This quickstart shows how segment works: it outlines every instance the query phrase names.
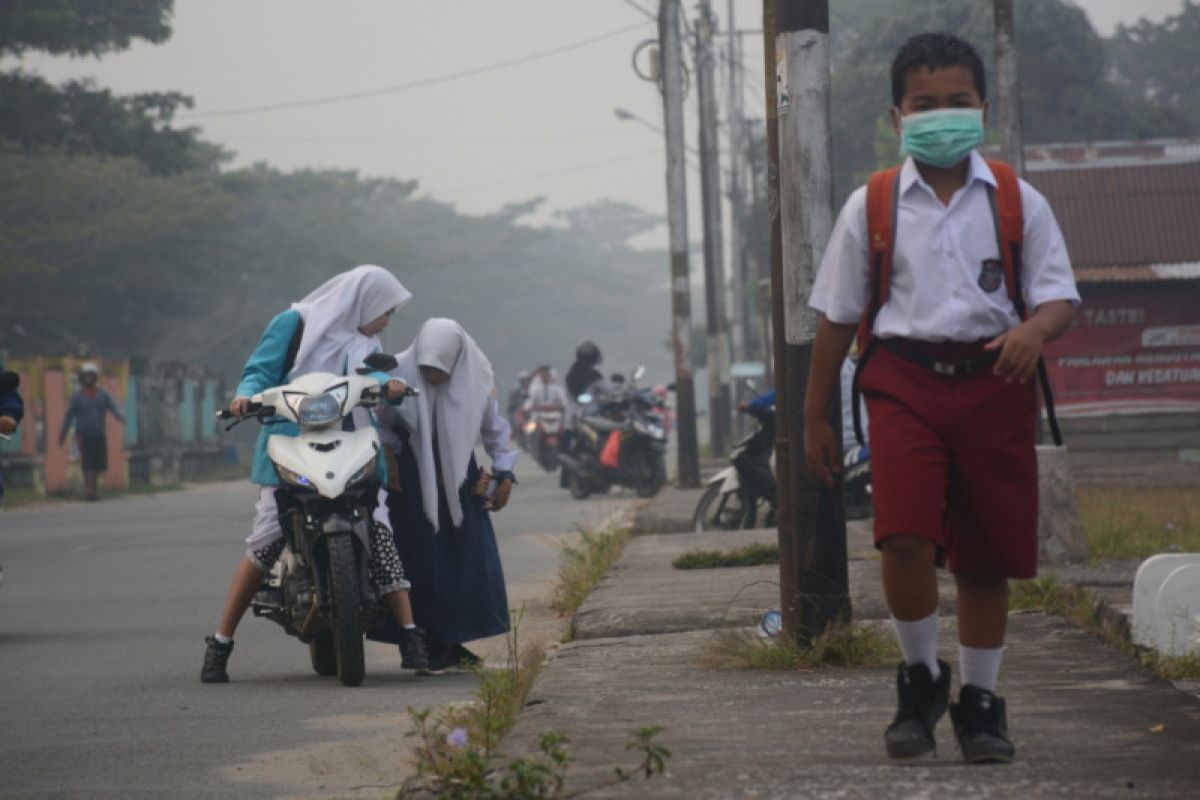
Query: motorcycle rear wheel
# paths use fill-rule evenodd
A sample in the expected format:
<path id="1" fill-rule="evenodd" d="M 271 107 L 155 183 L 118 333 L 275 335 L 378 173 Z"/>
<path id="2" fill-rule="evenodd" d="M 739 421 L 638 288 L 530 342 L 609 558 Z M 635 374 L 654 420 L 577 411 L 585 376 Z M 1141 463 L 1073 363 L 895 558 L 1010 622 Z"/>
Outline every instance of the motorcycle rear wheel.
<path id="1" fill-rule="evenodd" d="M 744 491 L 740 488 L 732 491 L 722 491 L 722 484 L 716 483 L 706 489 L 699 502 L 693 517 L 693 532 L 701 532 L 715 530 L 737 530 L 751 526 L 754 512 Z"/>
<path id="2" fill-rule="evenodd" d="M 332 676 L 337 674 L 337 656 L 334 642 L 334 638 L 331 634 L 325 633 L 317 636 L 309 644 L 311 665 L 315 673 L 321 676 Z"/>
<path id="3" fill-rule="evenodd" d="M 567 479 L 567 485 L 570 493 L 573 498 L 579 500 L 585 499 L 592 493 L 586 482 L 578 472 L 574 470 L 570 470 Z"/>
<path id="4" fill-rule="evenodd" d="M 336 672 L 342 684 L 348 686 L 359 686 L 365 677 L 365 670 L 361 592 L 357 570 L 357 562 L 352 534 L 340 534 L 327 537 L 326 542 L 328 548 L 330 583 L 332 594 L 334 618 L 333 644 L 336 658 Z"/>

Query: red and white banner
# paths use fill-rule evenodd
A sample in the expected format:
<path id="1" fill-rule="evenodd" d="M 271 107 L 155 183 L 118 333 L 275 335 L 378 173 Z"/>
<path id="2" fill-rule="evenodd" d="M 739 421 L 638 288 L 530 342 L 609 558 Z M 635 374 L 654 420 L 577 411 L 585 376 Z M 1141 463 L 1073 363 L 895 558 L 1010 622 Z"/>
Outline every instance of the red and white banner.
<path id="1" fill-rule="evenodd" d="M 1062 416 L 1081 416 L 1200 411 L 1200 292 L 1194 282 L 1162 283 L 1151 287 L 1131 285 L 1088 294 L 1086 290 L 1071 330 L 1046 348 L 1045 357 L 1059 412 Z"/>

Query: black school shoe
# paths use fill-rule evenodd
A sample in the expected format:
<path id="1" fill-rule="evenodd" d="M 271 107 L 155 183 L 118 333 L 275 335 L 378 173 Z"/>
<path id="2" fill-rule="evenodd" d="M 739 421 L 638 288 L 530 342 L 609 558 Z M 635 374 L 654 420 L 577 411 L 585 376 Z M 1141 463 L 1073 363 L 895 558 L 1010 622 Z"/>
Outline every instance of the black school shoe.
<path id="1" fill-rule="evenodd" d="M 1015 758 L 1015 749 L 1008 737 L 1005 700 L 992 692 L 967 683 L 960 688 L 959 703 L 951 704 L 949 708 L 952 722 L 964 759 L 968 763 L 1009 763 Z"/>
<path id="2" fill-rule="evenodd" d="M 414 670 L 420 675 L 442 674 L 440 670 L 431 666 L 430 660 L 426 652 L 424 641 L 424 635 L 420 628 L 402 628 L 400 634 L 399 650 L 402 658 L 402 668 Z"/>
<path id="3" fill-rule="evenodd" d="M 227 683 L 229 679 L 226 669 L 227 662 L 233 649 L 234 643 L 223 644 L 217 640 L 215 636 L 210 636 L 205 638 L 206 648 L 200 677 L 201 683 Z"/>
<path id="4" fill-rule="evenodd" d="M 937 663 L 941 672 L 935 682 L 926 664 L 907 665 L 902 663 L 898 666 L 897 677 L 898 708 L 894 720 L 885 732 L 885 742 L 888 755 L 895 759 L 911 759 L 937 752 L 933 733 L 937 722 L 947 710 L 951 673 L 949 664 L 939 659 Z"/>

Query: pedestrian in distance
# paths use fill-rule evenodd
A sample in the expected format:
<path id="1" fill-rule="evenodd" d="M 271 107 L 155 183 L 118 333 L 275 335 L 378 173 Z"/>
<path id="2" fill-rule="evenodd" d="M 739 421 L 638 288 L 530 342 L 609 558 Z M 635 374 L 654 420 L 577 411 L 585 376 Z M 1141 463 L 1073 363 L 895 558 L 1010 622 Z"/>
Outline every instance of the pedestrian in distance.
<path id="1" fill-rule="evenodd" d="M 1038 479 L 1035 447 L 1035 381 L 1043 346 L 1067 330 L 1079 299 L 1063 238 L 1046 200 L 1003 163 L 987 161 L 974 150 L 983 142 L 988 107 L 983 63 L 971 44 L 948 34 L 924 33 L 907 40 L 892 63 L 892 122 L 907 157 L 899 168 L 878 173 L 849 197 L 835 224 L 809 302 L 820 314 L 805 402 L 805 453 L 810 470 L 829 487 L 842 461 L 826 414 L 843 360 L 857 330 L 860 357 L 856 383 L 867 403 L 874 480 L 874 542 L 881 552 L 883 587 L 903 656 L 897 675 L 898 710 L 884 737 L 888 756 L 902 760 L 936 753 L 934 727 L 949 705 L 954 732 L 966 762 L 1010 762 L 1014 757 L 1004 699 L 996 694 L 1008 614 L 1008 580 L 1036 576 Z M 951 666 L 937 657 L 938 599 L 935 565 L 947 564 L 956 581 L 960 676 L 958 702 L 950 705 Z"/>
<path id="2" fill-rule="evenodd" d="M 498 406 L 492 366 L 471 336 L 454 320 L 437 318 L 424 322 L 411 346 L 397 356 L 398 364 L 392 374 L 420 393 L 392 411 L 381 435 L 395 448 L 400 472 L 399 489 L 389 492 L 388 502 L 397 549 L 415 576 L 412 592 L 414 616 L 424 632 L 431 665 L 434 669 L 477 664 L 480 658 L 465 647 L 467 642 L 508 632 L 510 620 L 503 570 L 490 514 L 505 508 L 516 480 L 513 470 L 519 456 L 511 441 L 509 427 Z M 477 466 L 474 451 L 478 438 L 492 461 L 491 473 Z M 388 642 L 395 632 L 372 635 Z"/>
<path id="3" fill-rule="evenodd" d="M 389 324 L 392 314 L 411 300 L 411 295 L 391 273 L 378 266 L 364 265 L 335 276 L 273 319 L 246 363 L 230 409 L 240 419 L 245 418 L 253 395 L 308 373 L 325 372 L 350 375 L 370 354 L 380 350 L 379 333 Z M 252 531 L 246 541 L 245 553 L 237 566 L 216 633 L 207 637 L 201 675 L 202 683 L 228 683 L 227 663 L 233 648 L 234 631 L 285 545 L 275 493 L 280 479 L 267 454 L 267 439 L 274 435 L 298 436 L 299 426 L 281 421 L 262 428 L 257 441 L 249 480 L 260 487 Z M 386 602 L 399 628 L 402 667 L 426 674 L 429 670 L 421 633 L 414 624 L 408 590 L 410 586 L 392 540 L 381 488 L 370 536 L 370 577 L 376 594 Z M 406 387 L 398 381 L 386 380 L 385 398 L 401 401 Z M 361 408 L 354 411 L 354 425 L 373 424 L 369 411 Z M 386 466 L 380 458 L 380 484 L 387 484 Z"/>
<path id="4" fill-rule="evenodd" d="M 78 379 L 81 387 L 71 398 L 59 434 L 59 446 L 65 444 L 68 433 L 74 426 L 80 458 L 86 501 L 98 501 L 98 475 L 107 470 L 107 439 L 105 429 L 105 415 L 110 412 L 115 419 L 124 424 L 124 416 L 108 392 L 97 386 L 99 373 L 97 366 L 88 361 L 79 368 Z"/>
<path id="5" fill-rule="evenodd" d="M 19 384 L 19 377 L 17 373 L 5 370 L 4 365 L 0 362 L 0 436 L 8 437 L 15 433 L 24 415 L 24 404 L 18 390 Z M 5 492 L 2 472 L 0 472 L 0 504 L 2 504 Z"/>

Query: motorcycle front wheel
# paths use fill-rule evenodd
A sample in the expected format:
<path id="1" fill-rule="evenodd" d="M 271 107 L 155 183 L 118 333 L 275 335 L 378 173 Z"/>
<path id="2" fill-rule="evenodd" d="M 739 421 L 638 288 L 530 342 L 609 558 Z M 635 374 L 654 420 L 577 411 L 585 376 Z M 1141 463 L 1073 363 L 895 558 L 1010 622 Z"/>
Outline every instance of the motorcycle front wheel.
<path id="1" fill-rule="evenodd" d="M 752 525 L 753 510 L 744 491 L 739 488 L 732 491 L 724 491 L 721 483 L 715 483 L 706 489 L 699 502 L 693 517 L 693 532 L 701 532 L 713 530 L 738 530 Z"/>
<path id="2" fill-rule="evenodd" d="M 361 684 L 365 676 L 362 610 L 362 595 L 357 568 L 357 562 L 352 534 L 338 534 L 326 538 L 334 617 L 333 642 L 336 660 L 336 671 L 342 685 L 355 686 Z"/>
<path id="3" fill-rule="evenodd" d="M 578 472 L 574 470 L 569 470 L 567 478 L 567 487 L 572 497 L 577 500 L 582 500 L 587 498 L 592 493 L 586 482 Z"/>
<path id="4" fill-rule="evenodd" d="M 337 674 L 337 655 L 333 635 L 325 633 L 317 636 L 309 644 L 311 665 L 315 673 L 321 676 L 332 676 Z"/>
<path id="5" fill-rule="evenodd" d="M 644 455 L 645 460 L 642 466 L 642 475 L 635 488 L 635 492 L 639 497 L 646 498 L 654 497 L 666 482 L 666 469 L 664 457 L 660 453 L 649 452 Z"/>

